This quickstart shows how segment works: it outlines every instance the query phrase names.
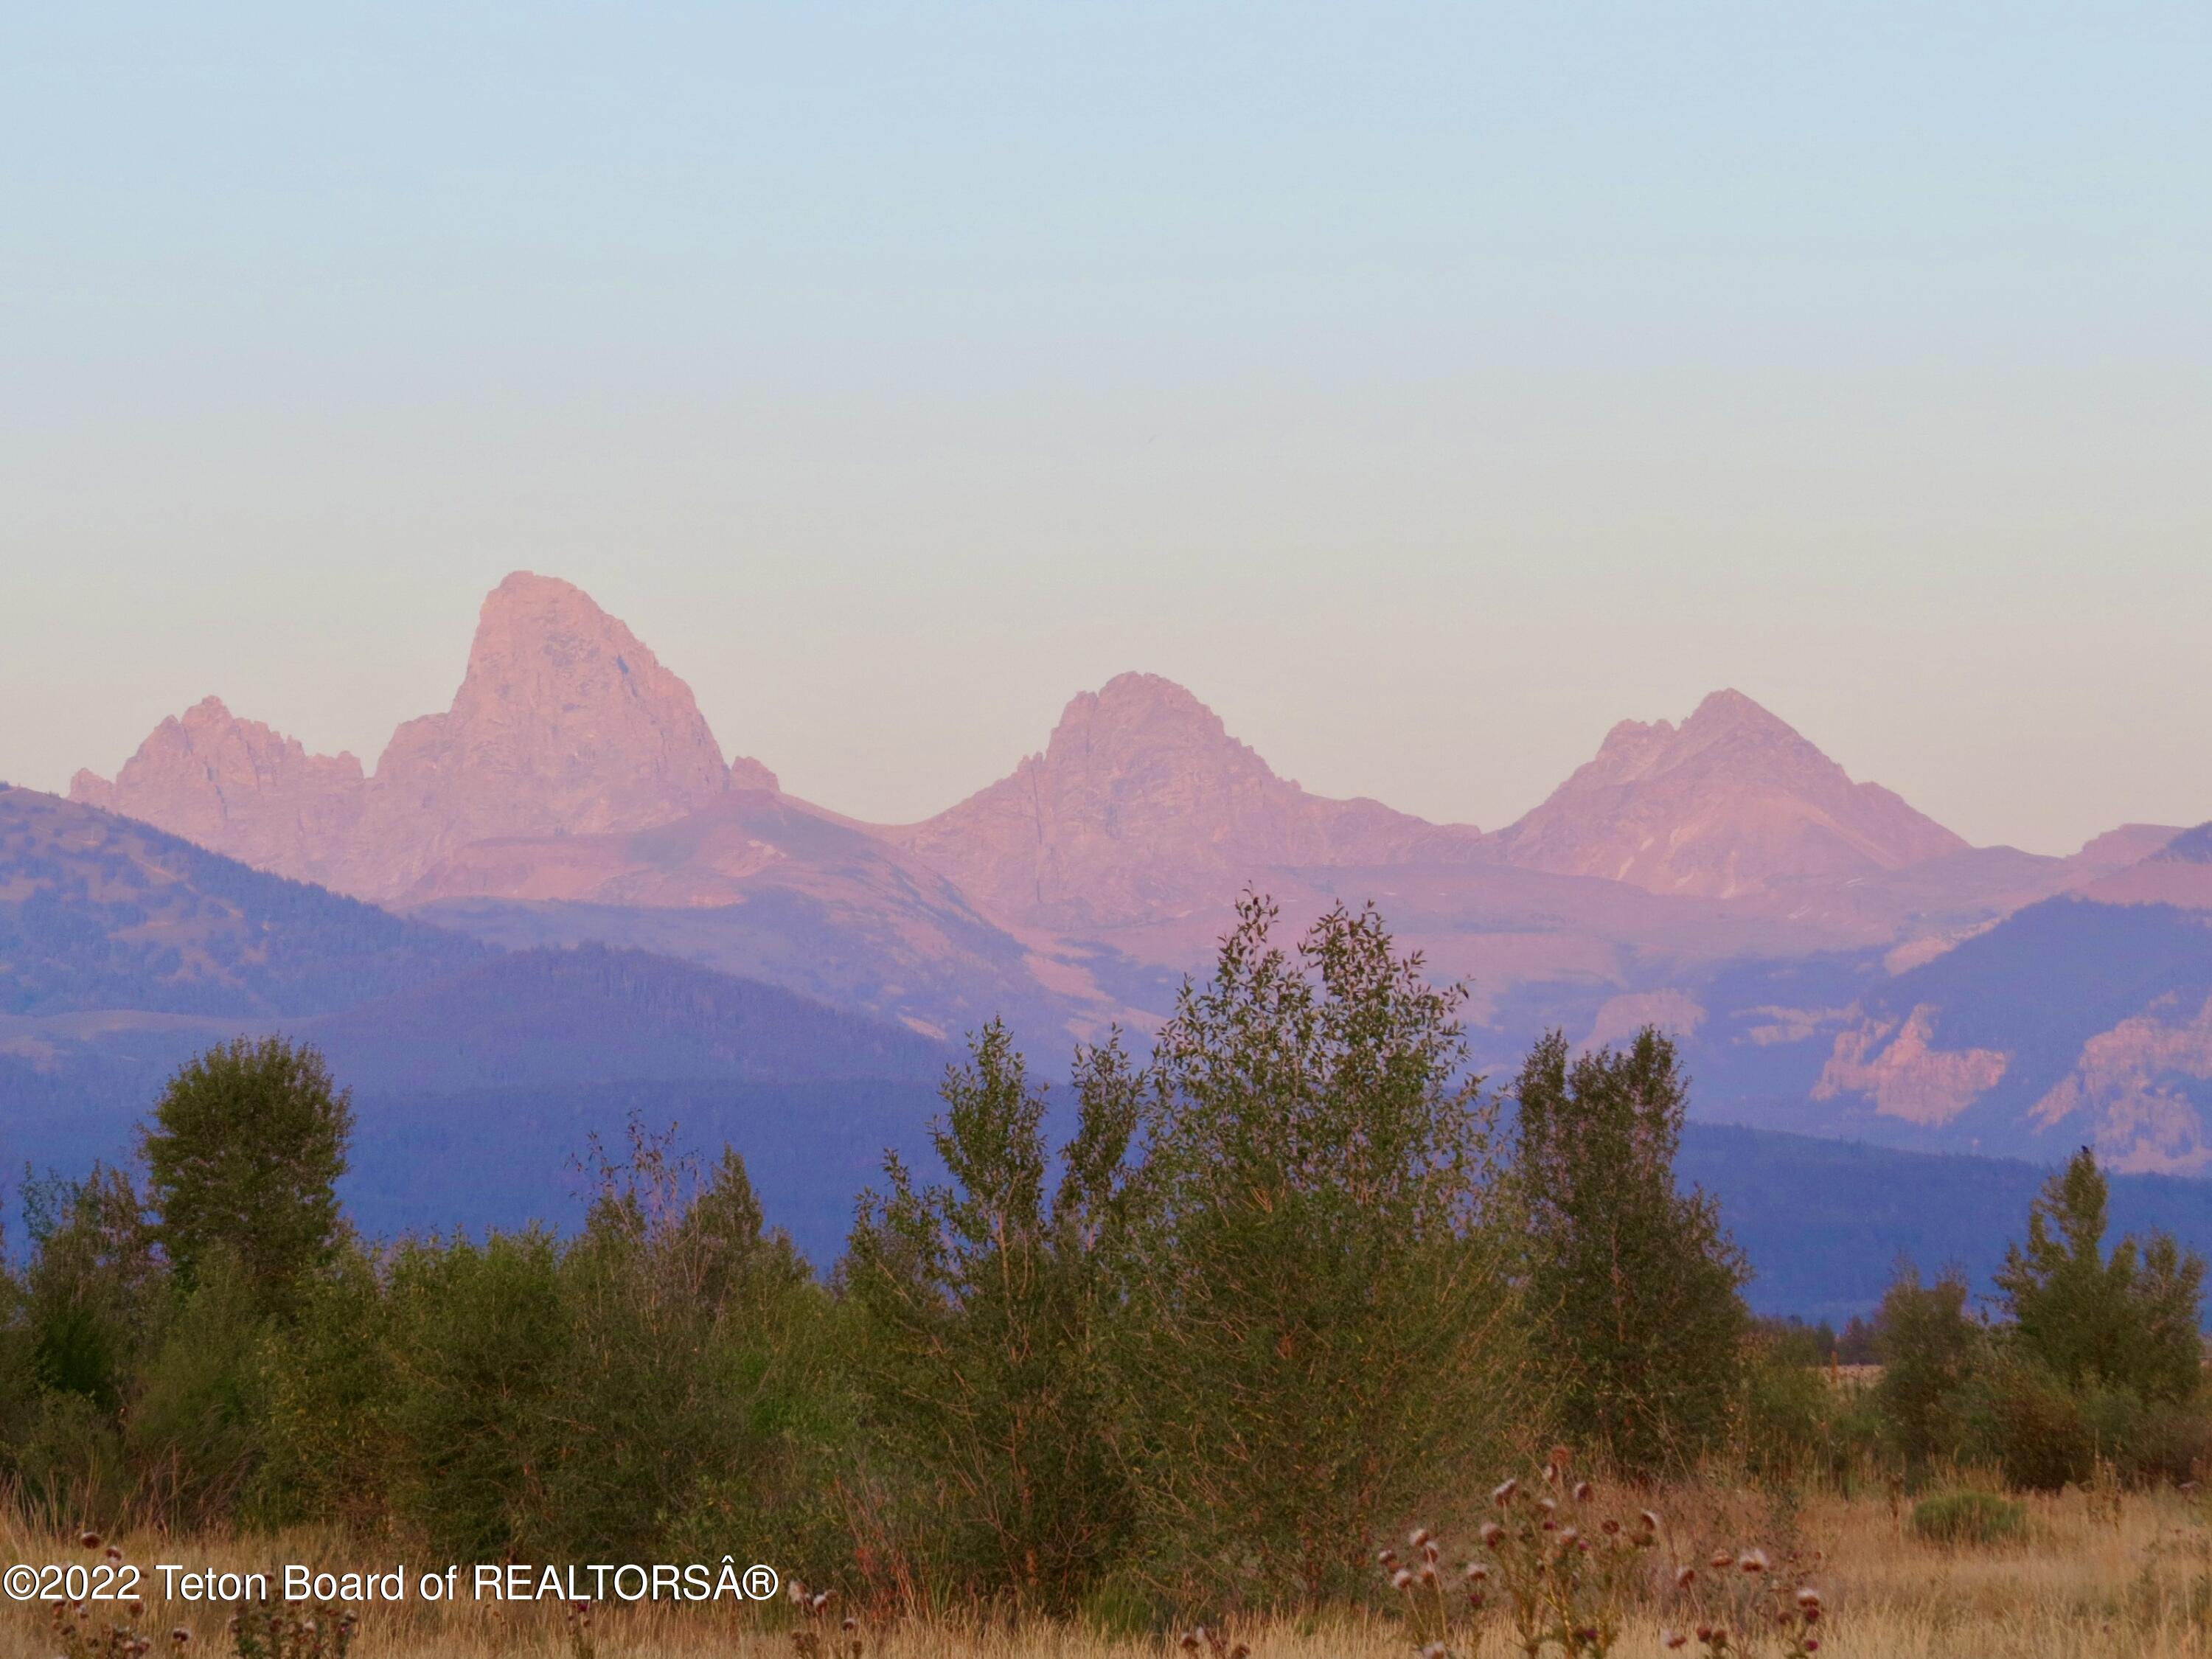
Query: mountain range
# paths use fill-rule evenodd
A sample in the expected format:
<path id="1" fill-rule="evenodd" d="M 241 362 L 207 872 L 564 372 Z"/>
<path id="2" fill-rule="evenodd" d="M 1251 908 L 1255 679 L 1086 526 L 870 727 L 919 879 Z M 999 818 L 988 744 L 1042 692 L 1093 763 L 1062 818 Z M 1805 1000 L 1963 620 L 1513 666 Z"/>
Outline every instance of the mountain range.
<path id="1" fill-rule="evenodd" d="M 93 1158 L 122 1157 L 164 1075 L 193 1051 L 234 1035 L 282 1031 L 317 1042 L 353 1092 L 357 1126 L 344 1194 L 350 1215 L 370 1233 L 574 1221 L 581 1205 L 573 1162 L 595 1136 L 618 1143 L 627 1117 L 653 1131 L 675 1123 L 681 1146 L 708 1152 L 726 1142 L 743 1152 L 772 1217 L 819 1263 L 836 1258 L 859 1189 L 878 1180 L 887 1148 L 929 1171 L 933 1078 L 951 1051 L 902 1027 L 666 957 L 600 946 L 505 951 L 224 859 L 145 825 L 25 789 L 0 790 L 0 1163 L 80 1170 Z M 1680 1173 L 1713 1194 L 1758 1272 L 1748 1294 L 1760 1310 L 1840 1319 L 1872 1305 L 1899 1252 L 1985 1273 L 2020 1223 L 2042 1172 L 2028 1163 L 1938 1156 L 1693 1122 L 1682 1146 Z M 2117 1227 L 2160 1226 L 2212 1244 L 2212 1182 L 2122 1175 L 2112 1187 Z"/>
<path id="2" fill-rule="evenodd" d="M 2192 1173 L 2212 1164 L 2212 828 L 2124 824 L 2063 859 L 1970 845 L 1876 783 L 1853 780 L 1807 738 L 1739 690 L 1717 690 L 1680 722 L 1621 722 L 1544 802 L 1502 829 L 1433 823 L 1372 800 L 1322 798 L 1277 773 L 1188 690 L 1153 675 L 1127 673 L 1069 700 L 1042 746 L 996 782 L 918 824 L 872 825 L 789 794 L 760 761 L 726 757 L 686 685 L 627 629 L 568 582 L 517 572 L 489 595 L 451 708 L 400 725 L 372 770 L 348 754 L 327 757 L 210 698 L 160 724 L 112 779 L 80 772 L 70 797 L 264 871 L 372 903 L 463 946 L 526 955 L 586 945 L 738 977 L 941 1046 L 1000 1013 L 1038 1051 L 1159 1020 L 1183 974 L 1202 968 L 1241 889 L 1268 892 L 1295 927 L 1333 903 L 1374 903 L 1436 975 L 1468 982 L 1471 1042 L 1494 1071 L 1548 1025 L 1594 1042 L 1659 1023 L 1689 1052 L 1704 1117 L 1926 1149 L 2047 1157 L 2087 1141 L 2122 1169 Z"/>

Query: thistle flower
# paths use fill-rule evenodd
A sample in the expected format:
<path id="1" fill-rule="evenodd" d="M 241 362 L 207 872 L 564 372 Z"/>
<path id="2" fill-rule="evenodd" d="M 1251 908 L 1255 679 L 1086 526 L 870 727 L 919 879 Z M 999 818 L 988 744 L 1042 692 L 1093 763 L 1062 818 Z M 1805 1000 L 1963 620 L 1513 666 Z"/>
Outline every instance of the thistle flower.
<path id="1" fill-rule="evenodd" d="M 1660 1520 L 1656 1512 L 1648 1508 L 1639 1512 L 1638 1519 L 1643 1527 L 1648 1531 L 1656 1533 L 1660 1528 Z"/>
<path id="2" fill-rule="evenodd" d="M 1468 1581 L 1480 1583 L 1486 1580 L 1490 1575 L 1490 1567 L 1486 1564 L 1476 1562 L 1468 1562 L 1464 1568 L 1464 1576 Z"/>
<path id="3" fill-rule="evenodd" d="M 1492 1500 L 1498 1507 L 1504 1507 L 1511 1502 L 1520 1490 L 1519 1483 L 1516 1479 L 1509 1478 L 1493 1489 Z"/>
<path id="4" fill-rule="evenodd" d="M 1814 1609 L 1820 1606 L 1821 1599 L 1817 1590 L 1809 1586 L 1801 1587 L 1796 1593 L 1795 1601 L 1802 1609 Z"/>
<path id="5" fill-rule="evenodd" d="M 1577 1483 L 1572 1491 L 1572 1496 L 1577 1503 L 1588 1502 L 1594 1494 L 1594 1486 L 1587 1480 Z"/>
<path id="6" fill-rule="evenodd" d="M 173 1644 L 180 1649 L 188 1646 L 192 1639 L 192 1633 L 188 1627 L 180 1625 L 173 1628 L 170 1635 Z"/>
<path id="7" fill-rule="evenodd" d="M 1395 1548 L 1384 1547 L 1377 1552 L 1375 1558 L 1378 1565 L 1387 1568 L 1395 1565 L 1398 1559 Z"/>
<path id="8" fill-rule="evenodd" d="M 1745 1551 L 1738 1559 L 1737 1565 L 1743 1572 L 1755 1575 L 1765 1572 L 1770 1565 L 1769 1559 L 1763 1550 L 1754 1548 Z"/>
<path id="9" fill-rule="evenodd" d="M 1394 1587 L 1402 1591 L 1410 1591 L 1415 1582 L 1414 1576 L 1410 1570 L 1401 1567 L 1392 1575 L 1391 1582 Z"/>
<path id="10" fill-rule="evenodd" d="M 1678 1589 L 1686 1589 L 1695 1580 L 1697 1574 L 1695 1567 L 1685 1565 L 1678 1567 L 1674 1575 L 1674 1582 Z"/>
<path id="11" fill-rule="evenodd" d="M 1478 1536 L 1486 1547 L 1495 1548 L 1506 1537 L 1506 1529 L 1495 1521 L 1486 1522 L 1480 1530 Z"/>
<path id="12" fill-rule="evenodd" d="M 1723 1570 L 1733 1565 L 1735 1558 L 1728 1551 L 1716 1551 L 1709 1559 L 1709 1565 L 1716 1571 Z"/>
<path id="13" fill-rule="evenodd" d="M 86 1530 L 80 1534 L 80 1546 L 87 1550 L 97 1550 L 101 1547 L 102 1540 L 100 1534 L 94 1531 Z"/>
<path id="14" fill-rule="evenodd" d="M 1680 1649 L 1686 1644 L 1688 1638 L 1683 1632 L 1671 1628 L 1662 1628 L 1660 1633 L 1661 1644 L 1668 1650 Z"/>
<path id="15" fill-rule="evenodd" d="M 1432 1537 L 1431 1530 L 1425 1527 L 1415 1528 L 1408 1535 L 1407 1541 L 1409 1547 L 1421 1548 L 1429 1544 Z"/>

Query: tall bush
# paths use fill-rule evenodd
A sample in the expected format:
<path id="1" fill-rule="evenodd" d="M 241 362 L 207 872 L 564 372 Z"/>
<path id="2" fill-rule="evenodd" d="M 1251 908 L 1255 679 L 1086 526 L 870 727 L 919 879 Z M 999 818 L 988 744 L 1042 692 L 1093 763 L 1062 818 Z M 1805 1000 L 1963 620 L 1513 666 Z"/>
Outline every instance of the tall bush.
<path id="1" fill-rule="evenodd" d="M 1379 916 L 1336 908 L 1316 922 L 1294 954 L 1273 944 L 1274 906 L 1248 895 L 1209 981 L 1187 985 L 1158 1042 L 1142 1124 L 1145 1158 L 1133 1182 L 1119 1356 L 1123 1427 L 1155 1577 L 1192 1600 L 1316 1602 L 1360 1582 L 1365 1540 L 1492 1459 L 1519 1404 L 1508 1271 L 1484 1206 L 1492 1174 L 1490 1119 L 1475 1080 L 1466 1077 L 1455 992 L 1428 985 L 1418 955 L 1399 956 Z"/>
<path id="2" fill-rule="evenodd" d="M 1519 1113 L 1516 1184 L 1525 1216 L 1529 1304 L 1542 1347 L 1561 1375 L 1556 1408 L 1565 1437 L 1602 1450 L 1619 1468 L 1643 1474 L 1687 1465 L 1719 1440 L 1740 1386 L 1749 1318 L 1738 1291 L 1749 1274 L 1708 1195 L 1678 1191 L 1673 1174 L 1687 1100 L 1672 1042 L 1648 1027 L 1622 1052 L 1604 1048 L 1571 1058 L 1563 1035 L 1549 1034 L 1529 1054 L 1515 1091 Z"/>
<path id="3" fill-rule="evenodd" d="M 922 1187 L 895 1155 L 885 1161 L 887 1191 L 865 1195 L 844 1270 L 844 1284 L 864 1316 L 858 1367 L 871 1423 L 892 1460 L 911 1477 L 930 1556 L 951 1579 L 975 1593 L 1055 1611 L 1069 1609 L 1112 1564 L 1126 1540 L 1130 1504 L 1108 1440 L 1107 1377 L 1098 1355 L 1104 1254 L 1115 1244 L 1127 1146 L 1134 1124 L 1134 1083 L 1117 1044 L 1088 1053 L 1078 1064 L 1079 1129 L 1049 1197 L 1044 1091 L 1031 1083 L 1004 1026 L 995 1020 L 972 1041 L 968 1063 L 947 1074 L 933 1138 L 950 1183 Z"/>

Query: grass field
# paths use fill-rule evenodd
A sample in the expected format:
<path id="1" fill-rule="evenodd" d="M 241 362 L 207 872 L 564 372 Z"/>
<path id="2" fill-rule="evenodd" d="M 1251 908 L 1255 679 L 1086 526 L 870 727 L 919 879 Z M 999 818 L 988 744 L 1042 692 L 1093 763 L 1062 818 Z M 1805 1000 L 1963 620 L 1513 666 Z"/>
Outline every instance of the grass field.
<path id="1" fill-rule="evenodd" d="M 1820 1653 L 1865 1659 L 2074 1659 L 2077 1656 L 2212 1656 L 2212 1512 L 2173 1492 L 2106 1499 L 2073 1492 L 2056 1498 L 2027 1498 L 2027 1527 L 2015 1541 L 1988 1548 L 1927 1544 L 1911 1534 L 1906 1510 L 1881 1498 L 1813 1498 L 1782 1514 L 1743 1499 L 1735 1519 L 1792 1535 L 1830 1609 Z M 449 1611 L 412 1605 L 369 1612 L 353 1651 L 362 1659 L 575 1653 L 557 1605 Z M 793 1654 L 787 1614 L 618 1607 L 603 1613 L 589 1636 L 600 1659 Z M 888 1620 L 863 1626 L 864 1652 L 891 1659 L 973 1654 L 1007 1659 L 1100 1659 L 1173 1650 L 1162 1638 L 1109 1637 L 1079 1626 L 1032 1625 L 1013 1631 Z M 1309 1621 L 1256 1621 L 1233 1631 L 1258 1659 L 1403 1659 L 1413 1646 L 1395 1619 L 1372 1615 Z M 366 1565 L 313 1533 L 254 1540 L 123 1538 L 131 1559 L 243 1570 L 286 1560 Z M 153 1602 L 139 1623 L 162 1651 L 179 1623 L 195 1631 L 194 1651 L 227 1653 L 222 1611 Z M 58 1650 L 40 1610 L 11 1606 L 0 1614 L 0 1659 L 46 1659 Z M 0 1560 L 86 1560 L 76 1541 L 0 1523 Z M 1667 1608 L 1639 1611 L 1617 1654 L 1657 1656 Z M 1724 1494 L 1670 1494 L 1662 1506 L 1671 1516 L 1693 1506 L 1711 1515 L 1735 1504 Z M 1509 1653 L 1504 1630 L 1492 1626 L 1477 1646 L 1458 1642 L 1461 1655 Z"/>

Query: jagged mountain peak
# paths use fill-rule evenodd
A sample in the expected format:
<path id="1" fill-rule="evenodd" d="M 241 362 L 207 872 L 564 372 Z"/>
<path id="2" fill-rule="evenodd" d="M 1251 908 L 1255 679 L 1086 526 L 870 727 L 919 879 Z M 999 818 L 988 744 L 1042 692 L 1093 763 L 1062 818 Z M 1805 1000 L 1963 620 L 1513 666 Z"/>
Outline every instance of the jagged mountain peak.
<path id="1" fill-rule="evenodd" d="M 1609 731 L 1597 754 L 1532 812 L 1498 835 L 1496 842 L 1508 861 L 1530 869 L 1627 881 L 1656 892 L 1732 897 L 1760 893 L 1796 880 L 1887 871 L 1964 848 L 1965 842 L 1877 785 L 1853 782 L 1842 768 L 1787 722 L 1732 688 L 1709 694 L 1683 723 L 1623 721 Z"/>
<path id="2" fill-rule="evenodd" d="M 70 781 L 70 799 L 150 823 L 197 844 L 281 873 L 332 885 L 337 877 L 341 849 L 358 818 L 363 786 L 362 768 L 349 752 L 328 757 L 309 753 L 300 741 L 261 722 L 236 717 L 220 697 L 211 695 L 160 723 L 110 781 L 82 769 Z"/>
<path id="3" fill-rule="evenodd" d="M 162 722 L 111 784 L 86 772 L 71 786 L 75 798 L 132 816 L 251 864 L 364 896 L 386 899 L 406 890 L 434 862 L 478 840 L 630 831 L 672 821 L 739 788 L 775 791 L 775 775 L 750 758 L 726 763 L 687 684 L 578 586 L 520 569 L 507 575 L 483 601 L 464 676 L 449 709 L 400 725 L 368 778 L 351 756 L 317 757 L 270 727 L 237 719 L 213 696 Z"/>
<path id="4" fill-rule="evenodd" d="M 1164 921 L 1218 908 L 1242 884 L 1275 866 L 1363 865 L 1472 857 L 1480 837 L 1472 826 L 1436 826 L 1365 799 L 1330 799 L 1311 794 L 1278 774 L 1188 689 L 1155 674 L 1124 673 L 1067 702 L 1042 751 L 1028 756 L 1009 775 L 927 822 L 889 832 L 994 913 L 1030 925 L 1079 930 Z"/>

